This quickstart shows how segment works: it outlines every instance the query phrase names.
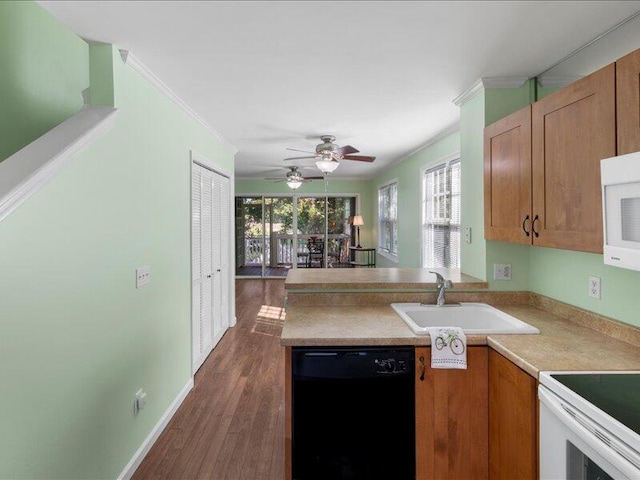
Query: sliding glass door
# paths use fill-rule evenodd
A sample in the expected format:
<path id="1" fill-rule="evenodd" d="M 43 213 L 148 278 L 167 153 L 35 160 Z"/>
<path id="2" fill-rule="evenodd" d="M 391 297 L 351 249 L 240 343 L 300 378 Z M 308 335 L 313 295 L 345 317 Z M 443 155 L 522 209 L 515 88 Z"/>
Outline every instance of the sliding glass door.
<path id="1" fill-rule="evenodd" d="M 292 266 L 294 259 L 292 255 L 293 236 L 293 199 L 289 197 L 264 198 L 265 226 L 265 242 L 267 246 L 263 276 L 286 276 L 288 271 Z"/>
<path id="2" fill-rule="evenodd" d="M 327 264 L 329 267 L 340 268 L 349 266 L 349 247 L 355 244 L 353 239 L 355 234 L 349 220 L 355 213 L 355 197 L 329 197 L 327 201 Z"/>
<path id="3" fill-rule="evenodd" d="M 265 244 L 264 239 L 263 210 L 263 197 L 236 197 L 235 204 L 236 260 L 236 275 L 245 276 L 263 276 L 264 251 Z"/>
<path id="4" fill-rule="evenodd" d="M 297 199 L 297 247 L 298 267 L 311 267 L 313 266 L 322 267 L 326 265 L 324 253 L 324 248 L 326 208 L 325 197 L 301 197 Z"/>
<path id="5" fill-rule="evenodd" d="M 353 244 L 353 234 L 349 219 L 355 212 L 356 204 L 356 196 L 267 196 L 236 197 L 236 275 L 256 277 L 285 277 L 291 268 L 339 268 L 349 266 L 348 259 L 349 246 Z"/>

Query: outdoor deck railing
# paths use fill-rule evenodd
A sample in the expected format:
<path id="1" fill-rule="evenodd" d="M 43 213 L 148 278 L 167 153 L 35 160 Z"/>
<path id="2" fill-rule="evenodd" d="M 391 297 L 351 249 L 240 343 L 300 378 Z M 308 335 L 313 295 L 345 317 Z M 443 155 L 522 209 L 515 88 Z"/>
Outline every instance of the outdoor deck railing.
<path id="1" fill-rule="evenodd" d="M 318 234 L 298 234 L 298 248 L 295 256 L 293 250 L 293 235 L 279 234 L 270 237 L 266 237 L 263 245 L 263 237 L 244 236 L 244 264 L 262 264 L 264 258 L 270 259 L 269 266 L 292 265 L 295 261 L 304 263 L 308 252 L 307 245 L 310 238 L 324 239 L 324 235 Z M 349 236 L 344 234 L 329 234 L 327 244 L 327 261 L 329 266 L 335 263 L 347 263 L 350 241 Z"/>

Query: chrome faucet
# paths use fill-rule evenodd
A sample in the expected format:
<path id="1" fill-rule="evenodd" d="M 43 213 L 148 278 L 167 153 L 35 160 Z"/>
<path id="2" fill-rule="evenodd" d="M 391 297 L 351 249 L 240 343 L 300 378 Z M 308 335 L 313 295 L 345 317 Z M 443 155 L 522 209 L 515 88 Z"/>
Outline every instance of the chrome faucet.
<path id="1" fill-rule="evenodd" d="M 445 290 L 453 288 L 453 284 L 452 284 L 451 280 L 445 280 L 443 276 L 436 272 L 431 271 L 429 272 L 435 274 L 437 278 L 436 285 L 438 289 L 438 294 L 436 303 L 439 307 L 445 304 Z"/>

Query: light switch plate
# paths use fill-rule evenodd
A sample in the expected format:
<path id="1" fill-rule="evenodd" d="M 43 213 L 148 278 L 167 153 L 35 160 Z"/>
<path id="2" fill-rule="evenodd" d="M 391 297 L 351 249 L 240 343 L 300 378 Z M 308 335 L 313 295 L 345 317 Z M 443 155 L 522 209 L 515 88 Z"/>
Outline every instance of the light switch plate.
<path id="1" fill-rule="evenodd" d="M 136 288 L 139 288 L 150 283 L 150 273 L 151 266 L 144 266 L 136 269 Z"/>
<path id="2" fill-rule="evenodd" d="M 464 230 L 464 239 L 466 244 L 471 244 L 472 242 L 472 231 L 471 227 L 465 227 Z"/>
<path id="3" fill-rule="evenodd" d="M 138 415 L 139 411 L 145 407 L 147 402 L 147 393 L 141 389 L 140 389 L 136 392 L 134 402 L 134 416 Z"/>
<path id="4" fill-rule="evenodd" d="M 494 264 L 494 271 L 493 280 L 511 280 L 511 264 Z"/>

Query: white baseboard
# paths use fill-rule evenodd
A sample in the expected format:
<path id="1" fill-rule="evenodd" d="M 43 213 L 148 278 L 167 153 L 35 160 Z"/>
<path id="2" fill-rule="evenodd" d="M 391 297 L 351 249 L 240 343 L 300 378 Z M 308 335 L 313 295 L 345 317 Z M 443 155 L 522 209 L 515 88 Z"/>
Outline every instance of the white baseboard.
<path id="1" fill-rule="evenodd" d="M 141 445 L 118 477 L 118 480 L 129 480 L 133 475 L 140 464 L 155 442 L 166 427 L 171 419 L 190 391 L 194 386 L 194 380 L 192 376 L 162 416 L 158 422 Z"/>

